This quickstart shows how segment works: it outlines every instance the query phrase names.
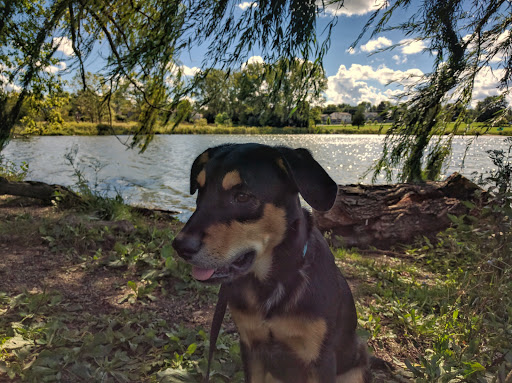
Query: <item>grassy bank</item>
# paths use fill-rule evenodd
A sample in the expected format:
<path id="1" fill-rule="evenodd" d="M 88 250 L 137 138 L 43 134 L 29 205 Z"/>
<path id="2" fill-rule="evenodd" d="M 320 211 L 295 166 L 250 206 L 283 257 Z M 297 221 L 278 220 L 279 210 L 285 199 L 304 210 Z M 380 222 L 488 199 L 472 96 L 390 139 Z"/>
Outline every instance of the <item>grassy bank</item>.
<path id="1" fill-rule="evenodd" d="M 204 125 L 198 126 L 188 123 L 184 123 L 173 129 L 172 125 L 156 127 L 155 134 L 383 134 L 387 132 L 392 124 L 367 124 L 360 127 L 349 125 L 319 125 L 314 128 L 307 128 L 285 127 L 280 128 L 272 127 L 223 126 L 209 125 Z M 49 136 L 64 135 L 109 135 L 113 134 L 122 135 L 135 133 L 137 126 L 136 122 L 124 123 L 115 123 L 111 126 L 107 124 L 102 124 L 83 122 L 78 123 L 72 122 L 66 122 L 59 128 L 41 124 L 40 134 Z M 466 134 L 474 135 L 477 134 L 486 134 L 512 136 L 512 126 L 497 127 L 484 130 L 484 123 L 474 123 L 472 127 L 468 128 Z M 22 128 L 18 128 L 14 133 L 19 136 L 26 133 Z M 466 128 L 464 125 L 460 130 L 461 135 Z M 452 125 L 449 129 L 453 129 Z"/>
<path id="2" fill-rule="evenodd" d="M 161 213 L 141 215 L 117 200 L 93 200 L 72 209 L 44 206 L 33 200 L 0 196 L 0 381 L 126 382 L 200 382 L 205 368 L 208 329 L 216 297 L 216 288 L 198 283 L 190 277 L 190 267 L 176 258 L 170 243 L 182 224 Z M 510 215 L 500 216 L 485 208 L 479 219 L 468 217 L 454 218 L 454 227 L 439 235 L 437 243 L 419 239 L 416 246 L 401 247 L 392 251 L 345 249 L 334 249 L 337 263 L 348 279 L 357 300 L 360 332 L 368 342 L 371 352 L 395 365 L 395 373 L 378 372 L 375 382 L 484 382 L 510 382 L 512 365 L 512 234 L 510 230 Z M 241 365 L 235 329 L 228 315 L 218 345 L 212 382 L 242 382 Z"/>

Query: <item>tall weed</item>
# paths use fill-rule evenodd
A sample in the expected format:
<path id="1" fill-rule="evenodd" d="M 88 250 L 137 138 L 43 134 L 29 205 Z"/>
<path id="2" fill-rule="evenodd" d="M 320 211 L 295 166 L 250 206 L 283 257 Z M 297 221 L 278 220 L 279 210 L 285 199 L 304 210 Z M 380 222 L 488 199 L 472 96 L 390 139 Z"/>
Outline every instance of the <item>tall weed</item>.
<path id="1" fill-rule="evenodd" d="M 103 182 L 99 178 L 100 171 L 106 166 L 96 159 L 87 165 L 92 170 L 94 177 L 92 181 L 88 180 L 85 175 L 85 166 L 78 157 L 78 152 L 79 148 L 75 145 L 64 156 L 69 165 L 72 167 L 75 180 L 74 188 L 81 197 L 78 208 L 83 211 L 95 214 L 99 219 L 113 220 L 124 219 L 130 216 L 130 208 L 125 203 L 120 193 L 116 191 L 114 198 L 109 196 L 109 189 L 105 189 L 101 190 L 100 186 Z"/>
<path id="2" fill-rule="evenodd" d="M 27 175 L 29 170 L 29 165 L 25 161 L 18 165 L 11 161 L 7 159 L 2 155 L 0 153 L 0 176 L 10 181 L 23 181 Z"/>

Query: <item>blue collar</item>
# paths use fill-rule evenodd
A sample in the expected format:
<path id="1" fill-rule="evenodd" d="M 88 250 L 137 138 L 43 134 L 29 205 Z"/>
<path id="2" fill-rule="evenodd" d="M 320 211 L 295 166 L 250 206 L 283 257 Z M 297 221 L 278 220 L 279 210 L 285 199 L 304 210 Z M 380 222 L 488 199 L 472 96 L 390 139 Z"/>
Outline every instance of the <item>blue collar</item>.
<path id="1" fill-rule="evenodd" d="M 306 242 L 306 243 L 303 250 L 303 258 L 305 258 L 307 252 L 308 246 L 308 242 Z"/>

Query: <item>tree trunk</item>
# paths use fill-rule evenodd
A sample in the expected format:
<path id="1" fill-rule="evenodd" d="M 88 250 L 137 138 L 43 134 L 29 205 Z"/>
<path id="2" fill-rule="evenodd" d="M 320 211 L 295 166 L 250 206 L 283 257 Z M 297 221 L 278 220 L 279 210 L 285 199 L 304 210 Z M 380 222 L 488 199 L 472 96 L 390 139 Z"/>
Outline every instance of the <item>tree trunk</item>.
<path id="1" fill-rule="evenodd" d="M 374 185 L 355 185 L 339 186 L 336 200 L 332 209 L 327 212 L 313 211 L 314 217 L 321 231 L 331 233 L 331 240 L 333 245 L 356 246 L 362 248 L 373 246 L 380 248 L 386 248 L 399 243 L 410 243 L 418 236 L 432 237 L 440 231 L 450 226 L 451 222 L 448 215 L 460 215 L 469 213 L 470 209 L 462 201 L 480 201 L 486 192 L 480 187 L 458 173 L 454 173 L 443 182 L 428 182 L 420 184 Z"/>
<path id="2" fill-rule="evenodd" d="M 58 195 L 61 200 L 73 201 L 71 200 L 80 200 L 79 196 L 69 189 L 63 186 L 57 185 L 50 185 L 42 182 L 32 181 L 21 181 L 23 182 L 10 181 L 0 176 L 0 195 L 10 195 L 34 198 L 42 200 L 50 204 Z"/>

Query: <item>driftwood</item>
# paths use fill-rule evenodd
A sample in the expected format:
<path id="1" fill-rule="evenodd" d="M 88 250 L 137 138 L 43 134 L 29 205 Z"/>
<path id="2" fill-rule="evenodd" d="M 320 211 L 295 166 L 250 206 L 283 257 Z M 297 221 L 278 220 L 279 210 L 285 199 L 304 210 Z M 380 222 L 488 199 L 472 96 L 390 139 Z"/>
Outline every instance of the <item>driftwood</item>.
<path id="1" fill-rule="evenodd" d="M 47 203 L 51 203 L 58 195 L 62 200 L 71 201 L 79 201 L 80 197 L 70 189 L 60 185 L 51 185 L 43 182 L 31 181 L 10 181 L 0 176 L 0 195 L 9 195 L 39 199 Z"/>
<path id="2" fill-rule="evenodd" d="M 324 232 L 330 232 L 333 245 L 356 246 L 362 248 L 373 246 L 384 249 L 398 243 L 410 243 L 417 237 L 423 235 L 431 238 L 440 231 L 450 226 L 451 222 L 448 215 L 457 215 L 467 214 L 470 210 L 463 202 L 480 200 L 485 192 L 480 187 L 458 173 L 454 173 L 443 182 L 427 182 L 423 184 L 369 185 L 350 185 L 338 187 L 338 194 L 333 208 L 327 212 L 314 211 L 313 214 L 320 229 Z"/>

